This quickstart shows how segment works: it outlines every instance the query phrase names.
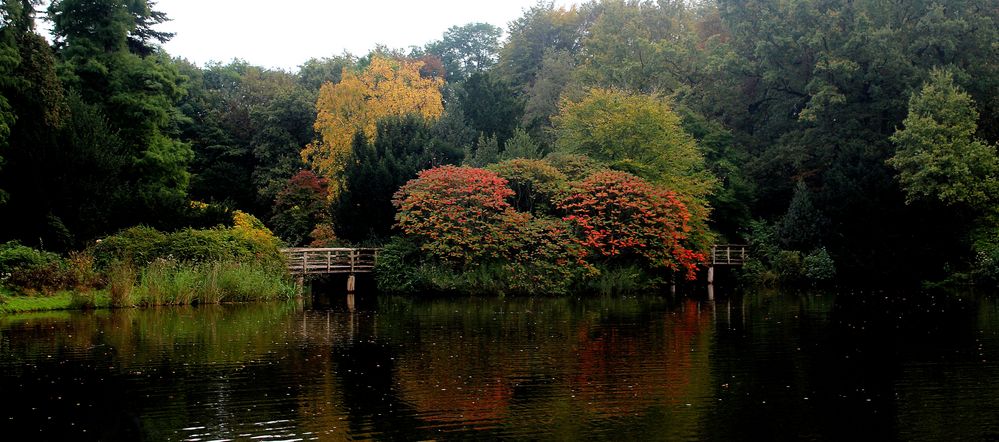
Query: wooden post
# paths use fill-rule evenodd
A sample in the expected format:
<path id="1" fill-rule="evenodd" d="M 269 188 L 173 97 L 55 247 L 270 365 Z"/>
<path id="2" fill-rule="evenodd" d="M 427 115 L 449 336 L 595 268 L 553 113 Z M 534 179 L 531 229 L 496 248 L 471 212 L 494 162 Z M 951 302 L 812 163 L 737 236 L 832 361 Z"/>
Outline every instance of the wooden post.
<path id="1" fill-rule="evenodd" d="M 712 265 L 713 266 L 709 266 L 708 271 L 708 277 L 707 275 L 709 285 L 713 285 L 714 281 L 714 266 Z"/>
<path id="2" fill-rule="evenodd" d="M 350 294 L 351 293 L 355 291 L 355 276 L 352 272 L 348 277 L 347 284 L 347 290 Z"/>

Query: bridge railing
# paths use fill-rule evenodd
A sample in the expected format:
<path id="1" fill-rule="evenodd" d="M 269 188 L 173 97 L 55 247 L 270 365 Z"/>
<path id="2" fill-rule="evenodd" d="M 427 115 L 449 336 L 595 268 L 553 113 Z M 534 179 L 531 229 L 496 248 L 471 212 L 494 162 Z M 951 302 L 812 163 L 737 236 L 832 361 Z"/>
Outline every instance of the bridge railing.
<path id="1" fill-rule="evenodd" d="M 338 273 L 351 274 L 372 272 L 380 249 L 372 248 L 288 248 L 280 250 L 287 260 L 288 270 L 293 274 L 303 275 L 312 274 L 333 274 Z"/>
<path id="2" fill-rule="evenodd" d="M 728 265 L 739 266 L 744 265 L 748 257 L 748 245 L 726 244 L 721 245 L 716 245 L 712 247 L 711 256 L 711 265 Z"/>

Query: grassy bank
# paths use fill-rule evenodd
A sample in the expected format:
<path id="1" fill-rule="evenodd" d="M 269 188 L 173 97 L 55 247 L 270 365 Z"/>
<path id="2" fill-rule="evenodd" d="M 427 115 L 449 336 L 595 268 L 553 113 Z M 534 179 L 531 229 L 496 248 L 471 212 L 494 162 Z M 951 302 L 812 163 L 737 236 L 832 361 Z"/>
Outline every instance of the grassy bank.
<path id="1" fill-rule="evenodd" d="M 65 291 L 61 291 L 51 295 L 25 296 L 13 296 L 8 292 L 0 295 L 0 314 L 8 314 L 43 311 L 78 310 L 89 308 L 107 308 L 111 306 L 110 298 L 106 290 L 84 293 Z"/>
<path id="2" fill-rule="evenodd" d="M 0 314 L 40 311 L 77 310 L 92 308 L 135 307 L 166 305 L 217 304 L 223 303 L 285 300 L 295 297 L 295 286 L 283 275 L 256 264 L 225 263 L 187 264 L 164 261 L 158 261 L 138 270 L 128 265 L 120 264 L 110 269 L 107 289 L 79 291 L 65 290 L 48 295 L 15 295 L 10 289 L 0 288 Z"/>

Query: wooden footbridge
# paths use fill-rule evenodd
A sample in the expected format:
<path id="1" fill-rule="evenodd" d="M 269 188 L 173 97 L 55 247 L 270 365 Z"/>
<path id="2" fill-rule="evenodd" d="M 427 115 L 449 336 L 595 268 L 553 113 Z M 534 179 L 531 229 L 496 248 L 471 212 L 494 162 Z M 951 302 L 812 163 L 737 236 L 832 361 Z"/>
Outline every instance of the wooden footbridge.
<path id="1" fill-rule="evenodd" d="M 369 273 L 373 272 L 378 255 L 381 249 L 373 248 L 287 248 L 280 251 L 286 259 L 288 271 L 295 276 L 300 286 L 304 285 L 305 277 L 312 275 L 321 275 L 344 274 L 348 275 L 348 291 L 354 291 L 355 285 L 355 275 L 359 273 Z"/>
<path id="2" fill-rule="evenodd" d="M 748 257 L 748 245 L 727 244 L 722 245 L 712 245 L 710 266 L 726 265 L 729 266 L 740 266 L 744 265 Z"/>
<path id="3" fill-rule="evenodd" d="M 372 272 L 380 249 L 372 248 L 287 248 L 280 251 L 286 258 L 289 272 L 295 275 L 355 274 Z"/>
<path id="4" fill-rule="evenodd" d="M 348 274 L 348 291 L 354 291 L 355 275 L 359 273 L 372 273 L 381 249 L 375 248 L 287 248 L 281 250 L 287 261 L 287 268 L 292 275 L 296 276 L 300 285 L 304 285 L 304 281 L 307 276 L 315 275 Z M 743 266 L 748 258 L 748 245 L 725 244 L 712 246 L 708 271 L 708 284 L 713 284 L 715 266 Z"/>

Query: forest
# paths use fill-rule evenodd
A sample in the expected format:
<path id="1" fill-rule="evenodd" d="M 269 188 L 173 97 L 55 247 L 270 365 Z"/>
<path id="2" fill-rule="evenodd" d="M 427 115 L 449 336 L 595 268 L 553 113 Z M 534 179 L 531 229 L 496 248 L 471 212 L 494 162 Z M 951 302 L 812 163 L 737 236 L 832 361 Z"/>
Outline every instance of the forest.
<path id="1" fill-rule="evenodd" d="M 559 282 L 585 280 L 592 286 L 620 284 L 624 279 L 693 278 L 711 243 L 749 243 L 754 261 L 743 272 L 758 280 L 785 284 L 818 279 L 858 285 L 952 281 L 997 286 L 999 279 L 999 3 L 995 0 L 675 0 L 641 1 L 594 0 L 567 8 L 541 1 L 503 28 L 483 23 L 455 24 L 434 41 L 305 60 L 295 72 L 257 67 L 240 60 L 196 65 L 161 49 L 173 35 L 157 30 L 168 19 L 151 0 L 9 0 L 3 0 L 0 23 L 0 242 L 60 254 L 86 249 L 135 225 L 164 233 L 233 226 L 234 214 L 289 245 L 362 245 L 386 247 L 384 284 L 400 290 L 473 286 L 484 292 L 568 291 L 576 287 Z M 42 19 L 51 23 L 52 37 L 40 35 Z"/>

